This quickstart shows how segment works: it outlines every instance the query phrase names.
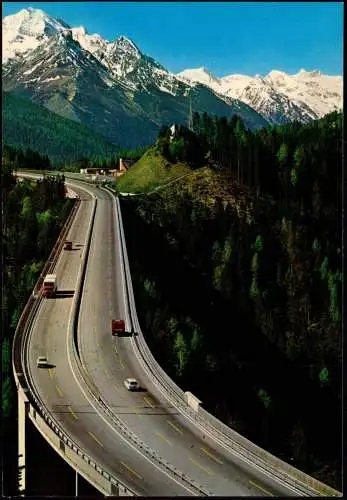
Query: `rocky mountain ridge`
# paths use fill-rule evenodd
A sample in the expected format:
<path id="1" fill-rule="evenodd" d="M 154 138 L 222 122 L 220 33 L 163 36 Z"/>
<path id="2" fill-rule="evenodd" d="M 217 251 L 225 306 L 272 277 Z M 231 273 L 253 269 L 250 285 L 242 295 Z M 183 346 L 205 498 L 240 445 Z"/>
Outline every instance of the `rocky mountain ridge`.
<path id="1" fill-rule="evenodd" d="M 250 107 L 239 100 L 221 97 L 208 87 L 192 82 L 182 82 L 157 62 L 142 53 L 130 39 L 122 36 L 110 42 L 97 35 L 88 35 L 83 27 L 72 28 L 64 22 L 52 18 L 40 10 L 28 8 L 3 19 L 3 65 L 2 70 L 4 90 L 26 97 L 56 113 L 84 124 L 102 134 L 114 143 L 127 147 L 135 147 L 150 144 L 156 137 L 161 126 L 173 123 L 188 124 L 190 105 L 194 111 L 229 116 L 237 114 L 243 119 L 247 127 L 253 128 L 267 126 L 267 121 Z"/>
<path id="2" fill-rule="evenodd" d="M 293 120 L 308 121 L 319 115 L 304 103 L 299 104 L 283 93 L 276 91 L 275 84 L 266 80 L 266 90 L 259 94 L 259 81 L 246 80 L 235 90 L 235 75 L 222 79 L 212 78 L 208 81 L 196 71 L 175 75 L 166 70 L 161 64 L 141 52 L 134 42 L 123 35 L 111 42 L 97 34 L 89 35 L 83 27 L 71 27 L 63 21 L 50 17 L 41 10 L 29 8 L 3 19 L 3 89 L 27 97 L 56 113 L 84 124 L 102 134 L 115 143 L 130 147 L 148 144 L 154 140 L 161 126 L 173 123 L 188 124 L 190 110 L 228 116 L 239 114 L 246 126 L 252 129 Z M 276 71 L 271 77 L 276 78 Z"/>
<path id="3" fill-rule="evenodd" d="M 271 123 L 278 124 L 296 120 L 304 122 L 323 117 L 324 115 L 336 110 L 341 110 L 343 106 L 343 76 L 333 76 L 321 74 L 318 70 L 310 71 L 300 70 L 297 74 L 291 75 L 281 71 L 274 70 L 264 77 L 257 75 L 253 77 L 242 75 L 234 74 L 220 78 L 214 76 L 204 68 L 184 70 L 175 76 L 186 82 L 198 82 L 207 86 L 219 94 L 228 97 L 241 100 L 257 111 Z"/>

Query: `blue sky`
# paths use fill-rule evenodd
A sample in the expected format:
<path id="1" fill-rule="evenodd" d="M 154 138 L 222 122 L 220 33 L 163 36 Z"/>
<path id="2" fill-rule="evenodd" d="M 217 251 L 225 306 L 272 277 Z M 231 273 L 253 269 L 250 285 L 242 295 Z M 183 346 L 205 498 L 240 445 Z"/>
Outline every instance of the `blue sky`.
<path id="1" fill-rule="evenodd" d="M 343 66 L 343 2 L 246 2 L 242 3 L 202 2 L 130 2 L 14 2 L 2 4 L 3 17 L 28 7 L 39 8 L 54 17 L 60 17 L 72 26 L 84 26 L 90 34 L 97 33 L 110 41 L 121 35 L 126 35 L 134 41 L 142 52 L 151 56 L 173 73 L 188 68 L 205 67 L 217 76 L 239 73 L 251 75 L 259 74 L 263 75 L 274 69 L 296 74 L 302 68 L 308 70 L 318 69 L 327 74 L 342 74 Z"/>

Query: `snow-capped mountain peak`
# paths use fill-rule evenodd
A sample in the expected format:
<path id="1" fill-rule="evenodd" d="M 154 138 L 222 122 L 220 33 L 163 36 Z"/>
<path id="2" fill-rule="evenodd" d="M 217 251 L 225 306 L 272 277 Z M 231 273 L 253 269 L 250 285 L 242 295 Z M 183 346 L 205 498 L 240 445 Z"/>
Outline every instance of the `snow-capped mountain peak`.
<path id="1" fill-rule="evenodd" d="M 76 36 L 81 37 L 82 37 L 86 35 L 86 31 L 84 27 L 83 26 L 79 26 L 81 27 L 72 28 L 72 31 Z"/>
<path id="2" fill-rule="evenodd" d="M 299 74 L 298 72 L 297 76 L 306 77 L 310 77 L 321 76 L 321 74 L 320 70 L 307 71 L 304 69 L 300 69 Z"/>
<path id="3" fill-rule="evenodd" d="M 109 51 L 113 53 L 116 52 L 120 52 L 125 53 L 125 52 L 134 57 L 139 58 L 142 56 L 142 53 L 132 40 L 127 37 L 123 35 L 120 35 L 111 45 L 110 43 L 110 47 Z"/>
<path id="4" fill-rule="evenodd" d="M 6 16 L 2 22 L 3 51 L 2 56 L 4 62 L 19 55 L 24 53 L 28 50 L 33 50 L 45 39 L 65 29 L 70 28 L 67 24 L 57 20 L 45 14 L 42 10 L 30 8 L 20 10 L 17 14 Z"/>
<path id="5" fill-rule="evenodd" d="M 124 35 L 110 42 L 98 34 L 90 35 L 83 26 L 72 28 L 63 21 L 51 17 L 39 9 L 27 8 L 2 20 L 3 34 L 3 79 L 8 89 L 17 88 L 32 89 L 34 97 L 51 103 L 52 108 L 61 110 L 56 100 L 67 98 L 68 103 L 73 103 L 78 98 L 83 99 L 84 94 L 95 88 L 102 94 L 103 90 L 125 92 L 129 107 L 136 93 L 148 94 L 148 99 L 169 94 L 172 110 L 182 98 L 180 113 L 186 114 L 184 100 L 188 95 L 195 94 L 196 108 L 220 110 L 228 115 L 231 109 L 254 125 L 263 126 L 267 123 L 283 123 L 295 120 L 306 122 L 342 107 L 342 77 L 321 74 L 319 70 L 309 71 L 302 69 L 296 74 L 290 75 L 282 71 L 272 70 L 266 76 L 256 75 L 230 74 L 219 79 L 204 67 L 186 70 L 176 75 L 169 72 L 155 60 L 143 54 L 133 41 Z M 154 113 L 152 108 L 150 117 L 159 125 L 159 112 Z M 88 103 L 81 108 L 88 110 Z"/>
<path id="6" fill-rule="evenodd" d="M 277 70 L 272 70 L 268 75 L 269 77 L 276 78 L 286 78 L 288 76 L 285 72 Z"/>
<path id="7" fill-rule="evenodd" d="M 278 88 L 278 87 L 282 87 L 288 85 L 290 86 L 290 82 L 292 81 L 291 76 L 286 73 L 282 71 L 274 70 L 272 70 L 269 74 L 264 77 L 264 80 Z"/>
<path id="8" fill-rule="evenodd" d="M 89 35 L 83 26 L 81 26 L 76 28 L 72 28 L 71 31 L 73 39 L 79 43 L 82 48 L 91 53 L 97 57 L 102 55 L 106 49 L 109 42 L 105 40 L 98 34 Z"/>
<path id="9" fill-rule="evenodd" d="M 68 27 L 68 25 L 61 23 L 43 12 L 43 10 L 30 8 L 23 9 L 16 14 L 5 17 L 3 21 L 3 29 L 8 30 L 6 31 L 12 30 L 12 36 L 19 34 L 31 36 L 46 34 L 53 35 L 62 28 Z"/>
<path id="10" fill-rule="evenodd" d="M 184 80 L 193 81 L 204 84 L 216 90 L 215 86 L 219 89 L 221 85 L 219 79 L 215 77 L 204 67 L 193 69 L 187 69 L 177 74 L 176 76 Z"/>
<path id="11" fill-rule="evenodd" d="M 134 43 L 130 39 L 125 36 L 119 36 L 114 42 L 108 43 L 105 49 L 104 60 L 113 76 L 117 78 L 123 78 L 128 74 L 134 71 L 135 68 L 142 57 L 142 53 Z"/>
<path id="12" fill-rule="evenodd" d="M 342 108 L 342 93 L 343 83 L 342 76 L 331 76 L 322 74 L 319 70 L 308 71 L 301 69 L 297 74 L 291 75 L 279 70 L 272 70 L 264 77 L 257 75 L 253 77 L 239 74 L 232 74 L 218 79 L 203 68 L 188 69 L 178 73 L 178 77 L 205 85 L 228 98 L 240 99 L 261 114 L 271 123 L 279 123 L 290 120 L 307 121 L 323 116 L 328 113 Z"/>

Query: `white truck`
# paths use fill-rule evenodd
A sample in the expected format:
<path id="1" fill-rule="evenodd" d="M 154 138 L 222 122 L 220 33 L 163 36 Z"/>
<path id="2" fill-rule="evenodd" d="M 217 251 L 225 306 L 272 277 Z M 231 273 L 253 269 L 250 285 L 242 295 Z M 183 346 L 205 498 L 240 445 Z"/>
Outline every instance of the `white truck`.
<path id="1" fill-rule="evenodd" d="M 44 279 L 42 289 L 42 294 L 43 296 L 48 298 L 55 297 L 57 289 L 57 276 L 54 274 L 47 274 L 45 278 Z"/>

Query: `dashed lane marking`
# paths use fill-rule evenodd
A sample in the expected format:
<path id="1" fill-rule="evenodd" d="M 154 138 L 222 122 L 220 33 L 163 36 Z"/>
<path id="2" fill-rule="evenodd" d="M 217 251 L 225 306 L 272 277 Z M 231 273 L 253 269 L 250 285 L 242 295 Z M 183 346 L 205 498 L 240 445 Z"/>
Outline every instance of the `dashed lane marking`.
<path id="1" fill-rule="evenodd" d="M 59 386 L 57 384 L 56 386 L 56 390 L 59 396 L 59 397 L 63 397 L 63 394 Z"/>
<path id="2" fill-rule="evenodd" d="M 151 401 L 148 397 L 144 396 L 144 399 L 146 403 L 150 406 L 152 407 L 150 408 L 154 408 L 154 406 Z"/>
<path id="3" fill-rule="evenodd" d="M 101 446 L 103 447 L 103 445 L 93 433 L 89 432 L 88 432 L 91 437 Z"/>
<path id="4" fill-rule="evenodd" d="M 263 492 L 270 496 L 275 496 L 263 487 L 254 482 L 255 481 L 249 480 L 249 484 L 250 483 L 257 488 Z"/>
<path id="5" fill-rule="evenodd" d="M 172 445 L 172 444 L 164 435 L 157 431 L 155 431 L 154 434 L 155 434 L 159 437 L 164 441 L 170 445 L 171 447 Z"/>
<path id="6" fill-rule="evenodd" d="M 124 462 L 122 460 L 120 463 L 131 473 L 135 476 L 142 480 L 143 480 L 143 477 L 141 476 L 135 471 Z"/>
<path id="7" fill-rule="evenodd" d="M 138 411 L 136 407 L 132 407 L 132 409 L 137 415 L 138 416 L 142 418 L 142 416 Z"/>
<path id="8" fill-rule="evenodd" d="M 50 378 L 54 377 L 53 376 L 52 374 L 52 370 L 50 367 L 48 370 Z"/>
<path id="9" fill-rule="evenodd" d="M 182 435 L 183 435 L 183 434 L 182 430 L 175 425 L 175 424 L 168 420 L 169 421 L 167 421 L 169 425 L 173 428 L 179 433 Z"/>
<path id="10" fill-rule="evenodd" d="M 122 369 L 124 369 L 124 365 L 120 357 L 119 358 L 119 362 L 120 364 Z"/>
<path id="11" fill-rule="evenodd" d="M 201 446 L 201 450 L 210 458 L 221 465 L 223 465 L 223 462 L 219 459 L 216 457 L 206 449 L 202 447 Z"/>
<path id="12" fill-rule="evenodd" d="M 201 469 L 207 474 L 212 476 L 215 474 L 213 473 L 206 468 L 204 467 L 193 459 L 193 458 L 190 457 L 190 461 L 192 462 Z"/>
<path id="13" fill-rule="evenodd" d="M 68 408 L 73 417 L 74 417 L 77 421 L 78 417 L 69 405 Z"/>

